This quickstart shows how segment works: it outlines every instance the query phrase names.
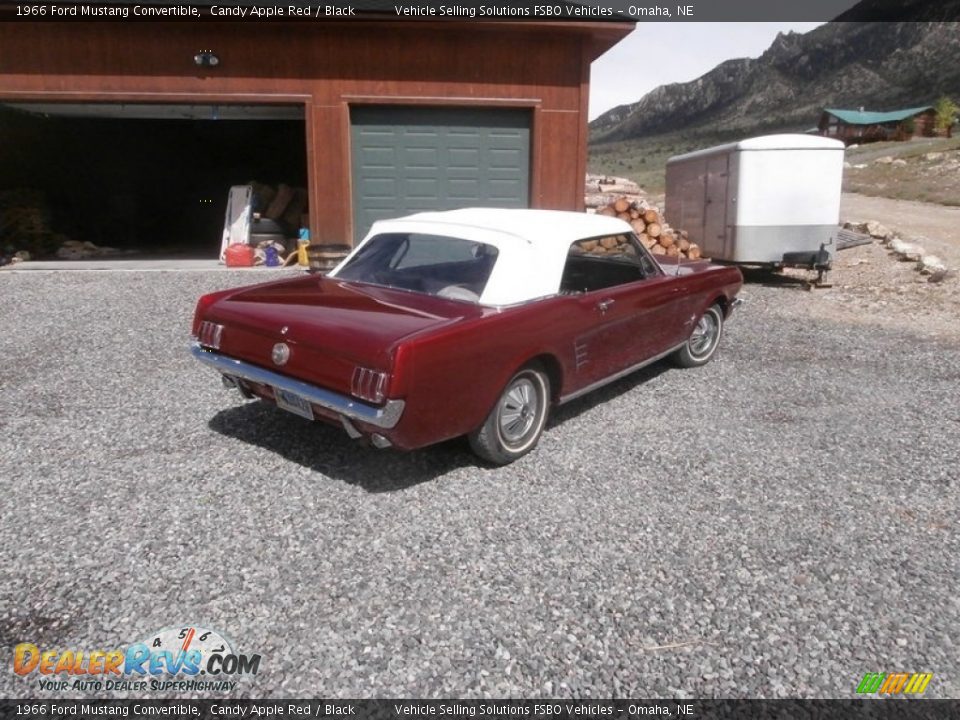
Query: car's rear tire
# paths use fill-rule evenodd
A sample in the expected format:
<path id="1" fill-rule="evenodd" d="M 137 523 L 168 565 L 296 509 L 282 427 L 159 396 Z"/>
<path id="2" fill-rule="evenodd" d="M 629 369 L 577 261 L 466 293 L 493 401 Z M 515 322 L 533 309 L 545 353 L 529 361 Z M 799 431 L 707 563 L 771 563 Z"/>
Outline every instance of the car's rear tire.
<path id="1" fill-rule="evenodd" d="M 547 421 L 550 407 L 550 381 L 545 372 L 538 365 L 529 365 L 520 370 L 510 379 L 484 423 L 468 436 L 471 447 L 478 456 L 492 464 L 505 465 L 518 459 L 532 450 L 537 444 Z"/>
<path id="2" fill-rule="evenodd" d="M 701 366 L 707 363 L 715 353 L 720 341 L 723 331 L 724 313 L 719 304 L 714 304 L 707 309 L 697 321 L 687 341 L 674 355 L 674 360 L 679 367 L 689 368 Z"/>

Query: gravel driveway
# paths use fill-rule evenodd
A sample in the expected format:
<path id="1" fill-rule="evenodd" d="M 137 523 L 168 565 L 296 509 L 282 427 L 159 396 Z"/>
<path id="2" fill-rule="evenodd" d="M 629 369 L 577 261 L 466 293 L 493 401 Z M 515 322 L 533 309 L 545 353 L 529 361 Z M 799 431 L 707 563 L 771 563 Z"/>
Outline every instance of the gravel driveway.
<path id="1" fill-rule="evenodd" d="M 960 345 L 892 329 L 807 318 L 807 292 L 751 284 L 714 363 L 695 371 L 657 365 L 558 411 L 537 452 L 504 469 L 479 468 L 461 441 L 406 455 L 354 446 L 341 431 L 310 424 L 259 402 L 246 404 L 184 350 L 194 301 L 201 293 L 238 282 L 232 274 L 76 272 L 0 274 L 0 478 L 4 488 L 0 529 L 0 697 L 44 696 L 35 683 L 9 671 L 13 644 L 26 641 L 53 648 L 111 649 L 161 628 L 194 622 L 221 630 L 244 652 L 263 655 L 258 676 L 241 681 L 234 694 L 258 697 L 481 696 L 849 697 L 866 671 L 933 671 L 927 697 L 960 697 L 960 543 L 957 536 L 960 442 Z"/>

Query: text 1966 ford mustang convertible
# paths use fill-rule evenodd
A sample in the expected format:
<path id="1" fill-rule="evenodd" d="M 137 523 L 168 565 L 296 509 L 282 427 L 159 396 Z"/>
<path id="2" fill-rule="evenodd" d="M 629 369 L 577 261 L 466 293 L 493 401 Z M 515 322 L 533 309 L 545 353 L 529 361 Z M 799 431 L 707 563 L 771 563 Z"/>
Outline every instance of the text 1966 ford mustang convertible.
<path id="1" fill-rule="evenodd" d="M 336 423 L 354 438 L 365 437 L 377 447 L 417 448 L 465 434 L 475 452 L 489 462 L 505 465 L 535 447 L 553 407 L 669 355 L 686 368 L 706 363 L 718 348 L 724 321 L 736 304 L 742 278 L 738 269 L 701 262 L 659 265 L 622 220 L 604 216 L 541 210 L 466 209 L 414 215 L 375 223 L 367 237 L 326 277 L 306 276 L 208 294 L 200 298 L 194 319 L 192 353 L 248 398 L 258 396 L 303 417 Z"/>

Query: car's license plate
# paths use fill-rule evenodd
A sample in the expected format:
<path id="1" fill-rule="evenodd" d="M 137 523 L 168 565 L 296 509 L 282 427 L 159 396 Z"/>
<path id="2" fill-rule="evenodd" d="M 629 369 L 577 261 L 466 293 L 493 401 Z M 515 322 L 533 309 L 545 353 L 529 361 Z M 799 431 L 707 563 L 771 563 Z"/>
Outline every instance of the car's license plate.
<path id="1" fill-rule="evenodd" d="M 308 401 L 296 394 L 278 388 L 274 388 L 274 395 L 277 406 L 283 409 L 307 419 L 313 420 L 314 416 L 312 408 Z"/>

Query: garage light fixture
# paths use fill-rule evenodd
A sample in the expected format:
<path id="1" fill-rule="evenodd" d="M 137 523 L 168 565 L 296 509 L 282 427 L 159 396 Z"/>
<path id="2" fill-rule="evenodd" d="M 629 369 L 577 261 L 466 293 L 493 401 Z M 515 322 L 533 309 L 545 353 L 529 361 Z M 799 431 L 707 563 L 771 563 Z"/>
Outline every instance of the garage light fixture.
<path id="1" fill-rule="evenodd" d="M 214 67 L 220 64 L 220 58 L 212 51 L 208 50 L 204 50 L 194 55 L 194 61 L 197 66 L 204 67 Z"/>

